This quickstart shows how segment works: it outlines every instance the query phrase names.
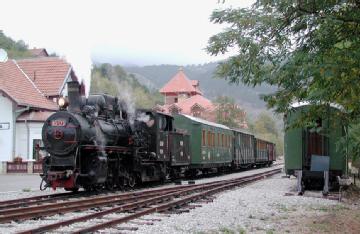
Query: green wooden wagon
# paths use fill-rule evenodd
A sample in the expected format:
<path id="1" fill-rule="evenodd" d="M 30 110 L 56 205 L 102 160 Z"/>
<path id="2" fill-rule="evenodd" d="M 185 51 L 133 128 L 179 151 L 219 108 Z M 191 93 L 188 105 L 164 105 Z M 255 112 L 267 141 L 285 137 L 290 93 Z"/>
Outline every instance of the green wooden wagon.
<path id="1" fill-rule="evenodd" d="M 287 175 L 293 175 L 298 177 L 298 189 L 299 193 L 303 193 L 305 188 L 323 187 L 325 194 L 329 189 L 329 184 L 333 189 L 337 184 L 337 176 L 344 175 L 346 168 L 346 157 L 336 149 L 337 142 L 344 134 L 345 127 L 337 116 L 341 110 L 336 105 L 332 105 L 327 108 L 327 114 L 315 120 L 318 131 L 313 128 L 304 127 L 290 128 L 285 131 L 284 140 L 285 168 Z M 305 114 L 309 111 L 310 105 L 305 103 L 294 104 L 291 111 L 285 115 L 285 125 L 289 126 L 298 120 L 302 114 Z"/>

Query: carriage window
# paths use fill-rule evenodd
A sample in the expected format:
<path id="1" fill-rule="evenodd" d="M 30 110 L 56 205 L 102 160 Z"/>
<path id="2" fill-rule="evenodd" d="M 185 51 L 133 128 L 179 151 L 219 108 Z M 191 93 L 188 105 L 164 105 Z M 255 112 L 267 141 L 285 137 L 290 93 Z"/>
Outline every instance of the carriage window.
<path id="1" fill-rule="evenodd" d="M 165 131 L 169 131 L 171 128 L 170 120 L 169 120 L 164 116 L 159 116 L 159 122 L 158 120 L 159 125 L 159 129 Z"/>
<path id="2" fill-rule="evenodd" d="M 211 146 L 211 133 L 209 130 L 207 133 L 207 145 L 210 146 Z"/>
<path id="3" fill-rule="evenodd" d="M 222 139 L 222 147 L 226 146 L 225 145 L 224 134 L 220 135 L 223 137 L 221 137 Z"/>
<path id="4" fill-rule="evenodd" d="M 212 146 L 215 147 L 215 133 L 212 133 Z"/>
<path id="5" fill-rule="evenodd" d="M 206 131 L 204 130 L 202 130 L 202 146 L 205 146 L 206 144 Z"/>
<path id="6" fill-rule="evenodd" d="M 220 144 L 220 133 L 217 133 L 217 145 L 219 148 Z"/>

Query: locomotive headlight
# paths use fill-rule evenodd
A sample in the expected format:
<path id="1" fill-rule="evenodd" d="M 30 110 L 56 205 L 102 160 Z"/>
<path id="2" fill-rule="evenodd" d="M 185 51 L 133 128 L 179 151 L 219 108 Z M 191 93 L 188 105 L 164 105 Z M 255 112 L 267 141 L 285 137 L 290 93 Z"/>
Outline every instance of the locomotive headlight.
<path id="1" fill-rule="evenodd" d="M 58 100 L 58 104 L 60 108 L 66 108 L 68 104 L 68 102 L 66 98 L 64 97 L 60 97 Z"/>

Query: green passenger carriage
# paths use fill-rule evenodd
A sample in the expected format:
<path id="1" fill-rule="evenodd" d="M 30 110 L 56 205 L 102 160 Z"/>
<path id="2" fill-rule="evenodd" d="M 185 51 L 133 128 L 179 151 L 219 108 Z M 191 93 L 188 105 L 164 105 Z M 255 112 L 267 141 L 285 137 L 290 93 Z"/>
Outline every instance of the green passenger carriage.
<path id="1" fill-rule="evenodd" d="M 332 187 L 337 185 L 337 176 L 345 175 L 346 165 L 346 158 L 342 153 L 338 151 L 336 146 L 339 138 L 343 136 L 345 127 L 337 115 L 341 110 L 335 105 L 328 106 L 328 113 L 324 116 L 316 120 L 318 131 L 305 127 L 290 128 L 285 131 L 284 142 L 285 164 L 286 174 L 293 175 L 298 177 L 298 189 L 299 193 L 303 193 L 305 188 L 323 186 L 325 195 L 329 189 L 329 182 Z M 305 114 L 309 111 L 310 105 L 301 103 L 293 105 L 292 111 L 285 116 L 285 125 L 289 126 L 298 120 L 302 114 Z"/>
<path id="2" fill-rule="evenodd" d="M 176 129 L 178 131 L 182 131 L 190 135 L 190 154 L 191 158 L 190 167 L 192 169 L 198 169 L 205 170 L 211 168 L 215 168 L 230 167 L 232 162 L 233 148 L 233 144 L 232 140 L 234 135 L 231 129 L 223 125 L 207 121 L 196 117 L 185 115 L 174 115 Z"/>

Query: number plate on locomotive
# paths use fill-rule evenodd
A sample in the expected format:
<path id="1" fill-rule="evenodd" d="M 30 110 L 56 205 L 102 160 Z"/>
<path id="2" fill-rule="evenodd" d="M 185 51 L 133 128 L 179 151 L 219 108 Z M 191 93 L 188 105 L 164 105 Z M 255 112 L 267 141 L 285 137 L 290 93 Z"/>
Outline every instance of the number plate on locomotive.
<path id="1" fill-rule="evenodd" d="M 66 125 L 66 121 L 61 119 L 59 119 L 51 121 L 51 126 L 59 127 L 64 126 Z"/>

